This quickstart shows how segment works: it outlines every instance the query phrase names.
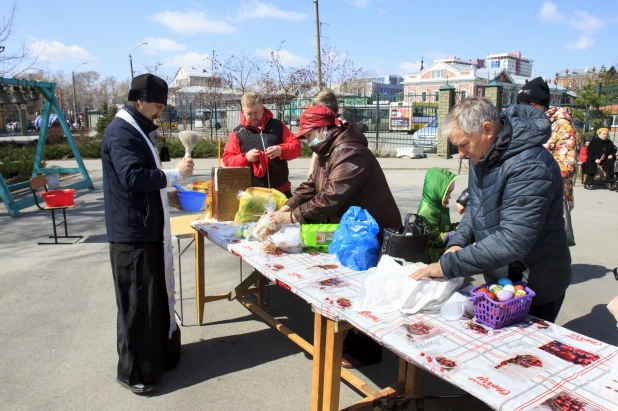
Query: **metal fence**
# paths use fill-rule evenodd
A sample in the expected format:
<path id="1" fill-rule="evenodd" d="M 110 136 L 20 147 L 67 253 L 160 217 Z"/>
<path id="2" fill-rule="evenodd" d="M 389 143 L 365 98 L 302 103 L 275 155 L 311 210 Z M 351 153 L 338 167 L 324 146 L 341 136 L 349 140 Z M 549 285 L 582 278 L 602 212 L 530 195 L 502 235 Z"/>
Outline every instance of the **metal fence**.
<path id="1" fill-rule="evenodd" d="M 370 149 L 381 152 L 395 152 L 397 148 L 408 148 L 421 145 L 429 151 L 434 150 L 437 140 L 437 110 L 438 104 L 434 95 L 428 96 L 421 95 L 410 97 L 376 95 L 361 97 L 347 97 L 339 99 L 339 113 L 341 118 L 363 131 L 368 140 Z M 207 107 L 197 104 L 190 104 L 163 111 L 163 130 L 169 132 L 186 129 L 196 130 L 213 139 L 225 137 L 239 124 L 241 110 L 238 103 Z M 300 114 L 309 107 L 311 102 L 311 98 L 295 98 L 287 100 L 275 101 L 264 104 L 275 117 L 285 122 L 292 132 L 298 133 Z M 423 129 L 422 134 L 417 132 Z"/>
<path id="2" fill-rule="evenodd" d="M 339 98 L 339 113 L 341 118 L 351 123 L 365 133 L 371 149 L 381 152 L 395 152 L 397 148 L 421 147 L 428 152 L 436 150 L 438 135 L 438 119 L 439 91 L 428 92 L 391 95 L 349 96 Z M 207 106 L 188 103 L 163 112 L 163 130 L 172 131 L 187 129 L 195 130 L 213 139 L 226 138 L 233 129 L 240 124 L 240 105 L 238 101 L 228 101 Z M 301 113 L 310 106 L 311 98 L 295 98 L 268 101 L 265 105 L 275 117 L 285 122 L 294 133 L 298 132 L 298 125 Z M 617 112 L 605 126 L 618 125 L 618 89 L 600 87 L 598 91 L 600 96 L 604 96 L 606 102 L 598 109 L 610 113 Z M 551 106 L 574 106 L 577 90 L 568 89 L 552 90 Z M 502 106 L 507 107 L 516 103 L 518 88 L 504 87 L 502 97 Z M 455 103 L 459 102 L 470 96 L 464 89 L 455 92 Z M 575 125 L 581 129 L 590 129 L 590 125 L 578 120 Z M 587 113 L 592 117 L 594 113 L 590 108 Z"/>

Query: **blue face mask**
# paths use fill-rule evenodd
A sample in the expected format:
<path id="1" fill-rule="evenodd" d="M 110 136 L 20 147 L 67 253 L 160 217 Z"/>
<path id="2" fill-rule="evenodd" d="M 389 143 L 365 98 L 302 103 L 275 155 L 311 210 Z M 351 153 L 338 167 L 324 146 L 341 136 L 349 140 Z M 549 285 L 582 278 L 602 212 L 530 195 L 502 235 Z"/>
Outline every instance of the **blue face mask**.
<path id="1" fill-rule="evenodd" d="M 308 143 L 309 147 L 312 147 L 327 139 L 328 134 L 328 130 L 321 139 L 318 137 L 314 138 L 311 142 Z"/>

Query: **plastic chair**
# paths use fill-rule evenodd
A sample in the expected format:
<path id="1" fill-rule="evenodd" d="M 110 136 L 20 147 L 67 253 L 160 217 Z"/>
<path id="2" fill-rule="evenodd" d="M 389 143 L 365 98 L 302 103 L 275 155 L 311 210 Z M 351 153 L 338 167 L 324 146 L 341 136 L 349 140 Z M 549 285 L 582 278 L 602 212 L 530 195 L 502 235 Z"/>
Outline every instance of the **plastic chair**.
<path id="1" fill-rule="evenodd" d="M 44 204 L 39 203 L 39 198 L 37 195 L 37 190 L 43 188 L 46 193 L 47 191 L 47 178 L 45 175 L 41 175 L 30 179 L 31 190 L 35 200 L 35 204 L 39 209 L 51 211 L 52 217 L 54 235 L 48 237 L 54 239 L 54 242 L 39 242 L 38 245 L 61 244 L 73 244 L 80 240 L 84 236 L 69 236 L 68 231 L 66 215 L 66 209 L 75 208 L 83 204 L 85 201 L 78 201 L 71 205 L 54 207 L 49 207 Z M 56 219 L 55 212 L 58 210 L 62 210 L 63 216 L 63 221 L 56 223 Z M 64 224 L 64 236 L 59 236 L 57 233 L 57 226 Z M 66 238 L 77 239 L 73 242 L 69 243 L 62 243 L 57 240 L 59 239 Z"/>

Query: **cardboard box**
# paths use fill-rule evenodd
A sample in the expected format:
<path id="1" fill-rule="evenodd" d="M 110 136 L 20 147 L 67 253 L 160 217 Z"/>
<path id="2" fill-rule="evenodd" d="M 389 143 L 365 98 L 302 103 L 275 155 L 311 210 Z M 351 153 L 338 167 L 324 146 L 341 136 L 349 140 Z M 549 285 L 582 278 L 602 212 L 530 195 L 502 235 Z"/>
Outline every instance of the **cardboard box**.
<path id="1" fill-rule="evenodd" d="M 215 219 L 219 221 L 233 221 L 239 206 L 239 201 L 237 197 L 239 191 L 244 191 L 251 186 L 251 172 L 249 167 L 230 167 L 228 168 L 212 168 L 212 175 L 213 186 L 212 191 L 212 214 Z"/>

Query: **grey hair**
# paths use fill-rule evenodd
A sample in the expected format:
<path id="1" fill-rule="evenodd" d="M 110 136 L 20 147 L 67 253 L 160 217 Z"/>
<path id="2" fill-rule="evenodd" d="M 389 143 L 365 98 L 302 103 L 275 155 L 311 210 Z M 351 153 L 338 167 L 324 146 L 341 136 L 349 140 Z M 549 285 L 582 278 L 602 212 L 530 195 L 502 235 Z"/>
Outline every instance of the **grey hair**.
<path id="1" fill-rule="evenodd" d="M 470 97 L 455 105 L 445 118 L 442 130 L 442 135 L 447 138 L 456 126 L 465 133 L 480 133 L 483 122 L 489 122 L 496 124 L 500 124 L 500 112 L 489 99 L 480 97 Z"/>

